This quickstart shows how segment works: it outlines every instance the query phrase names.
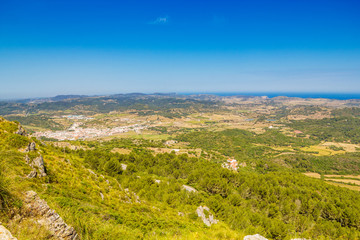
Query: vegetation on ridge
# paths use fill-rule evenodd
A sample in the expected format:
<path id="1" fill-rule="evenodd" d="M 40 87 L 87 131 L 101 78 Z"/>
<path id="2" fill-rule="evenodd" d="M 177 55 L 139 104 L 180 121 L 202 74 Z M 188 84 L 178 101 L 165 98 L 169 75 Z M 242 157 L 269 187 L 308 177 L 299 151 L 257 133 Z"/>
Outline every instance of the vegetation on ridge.
<path id="1" fill-rule="evenodd" d="M 137 238 L 156 239 L 177 237 L 181 239 L 194 238 L 196 233 L 199 238 L 237 239 L 246 234 L 259 233 L 271 239 L 285 239 L 296 236 L 320 239 L 353 239 L 358 237 L 360 232 L 360 196 L 355 192 L 329 185 L 319 180 L 314 180 L 295 172 L 273 169 L 260 172 L 243 169 L 236 173 L 223 168 L 218 164 L 202 158 L 190 157 L 186 154 L 178 155 L 174 153 L 154 154 L 150 151 L 138 146 L 129 154 L 112 153 L 94 144 L 92 151 L 80 148 L 76 150 L 65 149 L 43 144 L 37 140 L 14 134 L 19 125 L 1 120 L 1 158 L 6 171 L 7 178 L 11 180 L 10 191 L 21 199 L 21 192 L 32 189 L 38 192 L 64 219 L 67 223 L 75 227 L 82 239 L 117 239 L 122 238 L 133 239 Z M 37 142 L 38 152 L 44 157 L 48 174 L 45 178 L 23 179 L 31 170 L 23 160 L 24 154 L 17 150 L 26 147 L 31 140 Z M 221 223 L 207 228 L 194 213 L 199 205 L 207 205 Z M 21 240 L 26 234 L 31 237 L 31 231 L 21 232 L 15 225 L 31 226 L 26 219 L 14 224 L 11 213 L 1 219 Z M 249 141 L 249 136 L 240 133 L 235 135 L 241 141 Z M 182 188 L 184 184 L 194 187 L 198 192 L 188 192 Z M 127 164 L 127 169 L 123 170 L 121 164 Z M 14 208 L 21 208 L 21 204 L 14 204 Z"/>

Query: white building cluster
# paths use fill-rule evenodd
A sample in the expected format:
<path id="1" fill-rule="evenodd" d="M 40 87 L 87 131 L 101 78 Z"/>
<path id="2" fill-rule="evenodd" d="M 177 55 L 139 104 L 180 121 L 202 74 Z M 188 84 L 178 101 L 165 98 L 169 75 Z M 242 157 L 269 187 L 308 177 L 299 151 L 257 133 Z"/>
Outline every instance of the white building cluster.
<path id="1" fill-rule="evenodd" d="M 87 117 L 83 115 L 67 115 L 65 116 L 61 116 L 64 118 L 75 120 L 90 120 L 95 118 L 92 117 Z"/>
<path id="2" fill-rule="evenodd" d="M 238 169 L 238 163 L 236 159 L 231 159 L 229 158 L 226 163 L 225 161 L 222 165 L 222 167 L 232 170 L 233 170 L 237 171 Z"/>
<path id="3" fill-rule="evenodd" d="M 125 133 L 130 131 L 134 131 L 138 133 L 142 130 L 147 128 L 149 126 L 142 124 L 137 124 L 112 128 L 100 128 L 102 129 L 94 128 L 81 128 L 79 123 L 74 123 L 68 130 L 60 131 L 52 131 L 38 132 L 33 135 L 37 137 L 42 137 L 51 138 L 59 140 L 69 140 L 86 139 L 91 138 L 104 137 L 122 133 Z"/>

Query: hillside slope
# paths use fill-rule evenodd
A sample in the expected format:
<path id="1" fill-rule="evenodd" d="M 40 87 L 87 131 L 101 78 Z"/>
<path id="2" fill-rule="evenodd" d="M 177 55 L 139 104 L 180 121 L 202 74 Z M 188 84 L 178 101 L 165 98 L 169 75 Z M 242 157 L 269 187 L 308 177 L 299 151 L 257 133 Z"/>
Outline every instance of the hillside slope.
<path id="1" fill-rule="evenodd" d="M 50 142 L 45 143 L 25 135 L 21 127 L 16 123 L 0 119 L 0 143 L 1 175 L 0 180 L 1 222 L 19 239 L 57 239 L 51 231 L 39 223 L 39 218 L 27 213 L 26 193 L 33 191 L 61 216 L 68 226 L 72 226 L 80 239 L 242 239 L 245 235 L 258 233 L 270 239 L 288 239 L 296 237 L 302 237 L 314 239 L 356 239 L 360 237 L 360 197 L 358 193 L 326 184 L 320 180 L 308 178 L 300 174 L 285 170 L 261 173 L 245 170 L 236 173 L 204 159 L 169 153 L 155 155 L 144 148 L 136 148 L 129 154 L 112 153 L 99 148 L 70 150 L 53 146 Z M 207 206 L 211 211 L 204 216 L 213 215 L 219 222 L 208 227 L 196 213 L 199 206 Z"/>

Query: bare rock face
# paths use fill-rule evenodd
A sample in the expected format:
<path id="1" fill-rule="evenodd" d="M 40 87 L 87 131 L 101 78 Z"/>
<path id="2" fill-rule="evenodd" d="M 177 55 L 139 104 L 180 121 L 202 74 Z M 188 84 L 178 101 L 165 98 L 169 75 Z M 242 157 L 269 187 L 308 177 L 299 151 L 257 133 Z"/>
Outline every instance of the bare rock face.
<path id="1" fill-rule="evenodd" d="M 80 239 L 77 234 L 75 230 L 71 227 L 67 225 L 59 215 L 47 205 L 46 201 L 42 200 L 35 191 L 30 191 L 26 192 L 25 202 L 28 213 L 30 217 L 34 217 L 38 218 L 37 223 L 45 227 L 56 237 L 61 240 L 76 240 Z"/>
<path id="2" fill-rule="evenodd" d="M 31 161 L 29 165 L 33 168 L 33 170 L 30 174 L 34 177 L 38 176 L 39 177 L 43 177 L 47 176 L 46 170 L 44 165 L 44 161 L 41 155 L 40 156 L 36 158 L 32 161 Z M 35 176 L 32 175 L 34 175 L 34 171 L 36 172 Z"/>
<path id="3" fill-rule="evenodd" d="M 204 206 L 199 206 L 196 211 L 196 212 L 199 218 L 200 216 L 202 220 L 207 226 L 211 226 L 212 224 L 216 224 L 218 223 L 218 219 L 217 221 L 211 213 L 210 215 L 210 209 L 208 207 Z M 207 211 L 208 213 L 208 219 L 206 216 L 204 211 Z"/>
<path id="4" fill-rule="evenodd" d="M 245 236 L 243 240 L 268 240 L 268 239 L 258 234 L 254 234 L 256 235 L 249 235 Z"/>
<path id="5" fill-rule="evenodd" d="M 19 126 L 18 130 L 14 133 L 22 136 L 26 136 L 26 132 L 24 128 L 23 130 L 23 127 Z"/>
<path id="6" fill-rule="evenodd" d="M 5 227 L 0 224 L 0 240 L 17 240 L 17 238 L 13 237 L 9 230 L 8 231 Z"/>

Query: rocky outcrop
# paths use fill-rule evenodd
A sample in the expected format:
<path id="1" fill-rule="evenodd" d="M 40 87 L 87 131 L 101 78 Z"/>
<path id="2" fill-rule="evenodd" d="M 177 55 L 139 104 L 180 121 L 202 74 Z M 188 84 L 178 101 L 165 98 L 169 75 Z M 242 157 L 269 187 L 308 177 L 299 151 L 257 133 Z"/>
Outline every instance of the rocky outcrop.
<path id="1" fill-rule="evenodd" d="M 26 155 L 25 157 L 25 161 L 28 165 L 30 163 L 30 159 L 28 155 Z"/>
<path id="2" fill-rule="evenodd" d="M 254 234 L 256 235 L 249 235 L 245 236 L 243 240 L 268 240 L 268 239 L 258 234 Z"/>
<path id="3" fill-rule="evenodd" d="M 17 240 L 17 238 L 13 237 L 9 230 L 7 230 L 0 222 L 0 240 Z"/>
<path id="4" fill-rule="evenodd" d="M 22 136 L 26 136 L 26 132 L 24 128 L 21 126 L 19 126 L 18 130 L 14 133 Z"/>
<path id="5" fill-rule="evenodd" d="M 66 224 L 60 216 L 53 210 L 49 207 L 47 203 L 38 196 L 36 192 L 32 191 L 27 191 L 25 198 L 25 206 L 28 212 L 29 217 L 33 217 L 37 219 L 37 223 L 43 226 L 49 230 L 55 237 L 61 240 L 75 240 L 80 239 L 74 229 Z"/>
<path id="6" fill-rule="evenodd" d="M 44 165 L 44 161 L 42 156 L 41 155 L 38 157 L 32 160 L 30 159 L 28 155 L 26 155 L 25 158 L 26 163 L 32 167 L 30 168 L 34 169 L 28 174 L 27 178 L 43 177 L 47 176 L 46 169 Z M 35 142 L 30 142 L 32 143 L 29 143 L 25 150 L 25 152 L 37 151 Z"/>
<path id="7" fill-rule="evenodd" d="M 46 169 L 44 165 L 44 161 L 41 155 L 40 156 L 36 158 L 31 161 L 30 161 L 28 157 L 27 160 L 32 168 L 33 169 L 31 173 L 27 176 L 29 178 L 40 177 L 38 178 L 47 176 Z"/>
<path id="8" fill-rule="evenodd" d="M 36 146 L 35 142 L 31 142 L 31 144 L 30 142 L 25 150 L 25 152 L 36 151 Z"/>
<path id="9" fill-rule="evenodd" d="M 208 207 L 204 206 L 199 206 L 196 211 L 197 214 L 207 226 L 211 226 L 212 224 L 216 224 L 218 223 L 218 219 L 217 221 L 211 213 L 210 215 L 210 209 Z M 205 212 L 206 211 L 208 215 L 208 217 L 207 218 Z"/>

